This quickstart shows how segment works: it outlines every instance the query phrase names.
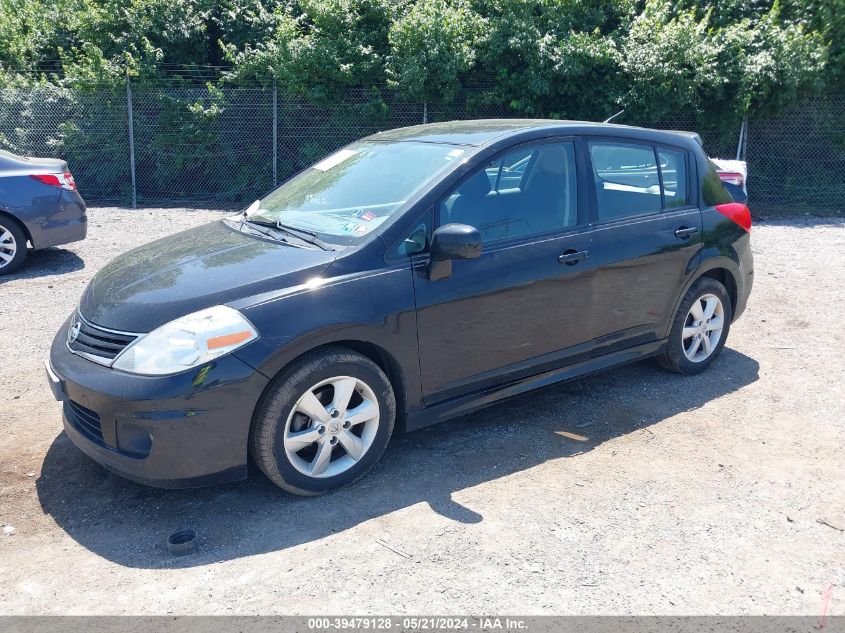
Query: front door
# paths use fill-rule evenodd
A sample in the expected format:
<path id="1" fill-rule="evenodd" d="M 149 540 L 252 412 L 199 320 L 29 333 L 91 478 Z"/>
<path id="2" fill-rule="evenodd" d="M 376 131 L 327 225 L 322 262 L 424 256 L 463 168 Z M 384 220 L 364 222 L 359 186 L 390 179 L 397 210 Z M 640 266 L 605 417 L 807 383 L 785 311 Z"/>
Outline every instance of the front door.
<path id="1" fill-rule="evenodd" d="M 427 404 L 498 384 L 572 361 L 583 349 L 590 336 L 591 276 L 590 239 L 579 203 L 574 142 L 558 141 L 526 146 L 506 153 L 469 176 L 438 206 L 438 225 L 453 223 L 469 224 L 480 229 L 484 251 L 479 259 L 453 262 L 451 276 L 434 282 L 428 278 L 424 259 L 414 264 L 420 358 L 424 396 Z"/>

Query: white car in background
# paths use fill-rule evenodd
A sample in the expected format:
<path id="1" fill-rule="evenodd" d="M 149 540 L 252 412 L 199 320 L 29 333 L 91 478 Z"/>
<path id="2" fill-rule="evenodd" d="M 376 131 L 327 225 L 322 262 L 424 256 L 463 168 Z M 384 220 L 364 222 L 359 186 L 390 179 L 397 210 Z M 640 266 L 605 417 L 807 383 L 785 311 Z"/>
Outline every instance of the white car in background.
<path id="1" fill-rule="evenodd" d="M 746 161 L 727 159 L 711 158 L 710 160 L 715 164 L 720 178 L 735 201 L 745 203 L 748 197 L 747 192 L 747 166 Z"/>

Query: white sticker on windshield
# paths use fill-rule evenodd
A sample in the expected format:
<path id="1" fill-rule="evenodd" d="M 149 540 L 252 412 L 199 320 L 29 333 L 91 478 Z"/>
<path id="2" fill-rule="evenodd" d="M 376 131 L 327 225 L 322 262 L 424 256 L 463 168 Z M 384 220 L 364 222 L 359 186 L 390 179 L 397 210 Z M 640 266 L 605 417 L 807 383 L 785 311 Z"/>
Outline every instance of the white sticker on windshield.
<path id="1" fill-rule="evenodd" d="M 359 152 L 349 149 L 344 149 L 333 154 L 314 165 L 312 168 L 325 172 L 354 156 Z"/>

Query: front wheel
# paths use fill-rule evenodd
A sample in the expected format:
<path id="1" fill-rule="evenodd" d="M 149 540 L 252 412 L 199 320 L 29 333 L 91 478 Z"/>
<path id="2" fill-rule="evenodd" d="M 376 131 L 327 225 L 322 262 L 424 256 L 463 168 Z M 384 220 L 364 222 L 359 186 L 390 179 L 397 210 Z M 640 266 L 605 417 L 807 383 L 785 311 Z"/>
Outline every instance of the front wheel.
<path id="1" fill-rule="evenodd" d="M 395 398 L 389 379 L 377 365 L 362 355 L 342 348 L 328 348 L 304 357 L 273 380 L 263 396 L 255 412 L 250 440 L 252 456 L 259 468 L 278 486 L 294 494 L 313 495 L 329 492 L 352 483 L 368 472 L 380 458 L 388 443 L 394 427 L 396 412 Z"/>
<path id="2" fill-rule="evenodd" d="M 732 319 L 732 306 L 725 287 L 719 282 L 710 278 L 701 278 L 690 288 L 680 305 L 673 323 L 666 349 L 657 359 L 658 363 L 665 368 L 675 372 L 691 375 L 704 371 L 720 353 L 726 341 Z"/>

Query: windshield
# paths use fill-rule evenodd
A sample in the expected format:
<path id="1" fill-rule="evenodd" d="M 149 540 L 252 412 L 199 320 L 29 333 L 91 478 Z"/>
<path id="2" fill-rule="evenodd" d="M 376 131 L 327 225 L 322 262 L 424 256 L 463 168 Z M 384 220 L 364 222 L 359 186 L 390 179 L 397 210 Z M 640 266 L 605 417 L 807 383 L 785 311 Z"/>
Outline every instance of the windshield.
<path id="1" fill-rule="evenodd" d="M 362 239 L 391 217 L 409 199 L 465 154 L 465 150 L 452 145 L 408 142 L 381 143 L 375 142 L 360 142 L 334 153 L 281 186 L 259 201 L 258 209 L 248 215 L 250 220 L 276 223 L 316 233 L 335 242 L 354 243 Z"/>

